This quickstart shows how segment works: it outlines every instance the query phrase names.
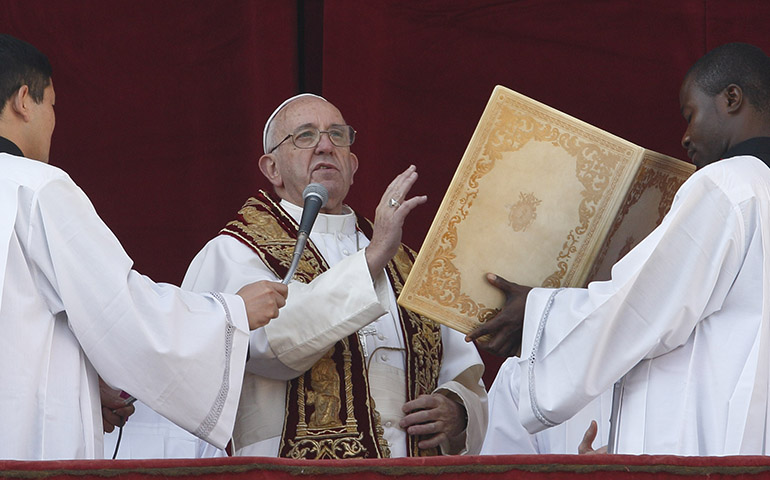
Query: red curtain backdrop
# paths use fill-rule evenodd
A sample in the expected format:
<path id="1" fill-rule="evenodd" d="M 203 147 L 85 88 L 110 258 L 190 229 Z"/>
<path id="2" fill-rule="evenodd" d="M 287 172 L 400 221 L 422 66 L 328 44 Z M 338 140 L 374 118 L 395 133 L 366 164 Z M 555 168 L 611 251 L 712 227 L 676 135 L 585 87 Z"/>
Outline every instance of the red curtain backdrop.
<path id="1" fill-rule="evenodd" d="M 0 30 L 33 43 L 50 58 L 54 71 L 57 123 L 53 138 L 50 163 L 64 168 L 89 196 L 99 213 L 121 241 L 139 270 L 156 280 L 179 284 L 193 255 L 231 219 L 262 179 L 255 160 L 262 154 L 262 129 L 266 118 L 280 101 L 297 90 L 297 53 L 296 2 L 264 0 L 183 1 L 125 0 L 109 1 L 7 0 L 0 2 Z"/>
<path id="2" fill-rule="evenodd" d="M 770 52 L 770 38 L 765 33 L 770 13 L 770 3 L 757 0 L 512 0 L 395 0 L 364 2 L 357 0 L 166 0 L 0 0 L 0 30 L 30 41 L 47 54 L 53 64 L 57 117 L 50 162 L 65 169 L 90 197 L 99 213 L 120 239 L 139 270 L 159 281 L 179 283 L 193 255 L 222 227 L 256 188 L 268 186 L 257 169 L 264 120 L 279 102 L 301 89 L 322 93 L 336 104 L 359 133 L 354 149 L 362 163 L 348 202 L 369 217 L 390 179 L 413 163 L 421 175 L 413 193 L 430 196 L 408 219 L 404 240 L 418 249 L 494 86 L 499 83 L 643 146 L 682 158 L 679 142 L 685 125 L 679 114 L 678 93 L 681 79 L 691 63 L 712 47 L 730 41 L 749 41 Z M 489 385 L 500 360 L 487 357 Z"/>

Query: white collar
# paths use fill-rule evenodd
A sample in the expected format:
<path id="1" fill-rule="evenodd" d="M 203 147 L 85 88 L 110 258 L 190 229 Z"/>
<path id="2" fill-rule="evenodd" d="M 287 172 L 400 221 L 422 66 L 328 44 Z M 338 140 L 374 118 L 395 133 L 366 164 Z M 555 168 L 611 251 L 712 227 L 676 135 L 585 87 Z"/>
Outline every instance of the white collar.
<path id="1" fill-rule="evenodd" d="M 356 231 L 356 216 L 352 209 L 346 205 L 343 205 L 343 214 L 329 214 L 319 213 L 313 226 L 311 233 L 330 233 L 332 234 L 341 233 L 345 235 L 354 235 Z M 296 205 L 282 198 L 280 203 L 281 207 L 285 209 L 297 223 L 300 223 L 303 208 Z"/>

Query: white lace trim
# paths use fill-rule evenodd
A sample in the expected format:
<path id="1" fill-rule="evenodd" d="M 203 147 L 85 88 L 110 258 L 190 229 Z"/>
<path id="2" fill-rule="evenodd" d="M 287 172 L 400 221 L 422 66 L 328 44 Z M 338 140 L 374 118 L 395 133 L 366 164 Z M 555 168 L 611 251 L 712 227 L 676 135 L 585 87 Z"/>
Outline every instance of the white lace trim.
<path id="1" fill-rule="evenodd" d="M 206 439 L 218 422 L 225 405 L 229 389 L 230 363 L 231 363 L 232 347 L 235 329 L 228 306 L 223 296 L 218 292 L 209 292 L 222 305 L 225 312 L 227 324 L 225 330 L 225 367 L 223 375 L 223 379 L 217 396 L 207 416 L 199 426 L 193 433 L 200 438 Z"/>
<path id="2" fill-rule="evenodd" d="M 539 348 L 540 341 L 555 297 L 563 288 L 559 288 L 552 292 L 547 302 L 535 337 L 530 355 L 528 359 L 528 380 L 530 403 L 534 414 L 537 420 L 548 427 L 552 427 L 558 424 L 548 419 L 540 409 L 537 401 L 535 389 L 535 378 L 534 367 L 536 359 L 536 353 Z"/>

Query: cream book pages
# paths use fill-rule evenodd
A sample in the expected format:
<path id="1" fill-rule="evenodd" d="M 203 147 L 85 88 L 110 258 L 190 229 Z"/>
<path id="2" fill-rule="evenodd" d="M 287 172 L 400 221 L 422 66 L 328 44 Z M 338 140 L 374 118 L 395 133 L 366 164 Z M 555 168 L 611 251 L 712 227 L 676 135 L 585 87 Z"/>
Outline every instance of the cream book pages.
<path id="1" fill-rule="evenodd" d="M 681 183 L 695 170 L 693 165 L 643 148 L 501 86 L 496 86 L 448 189 L 398 300 L 401 305 L 466 334 L 503 306 L 504 296 L 486 282 L 485 273 L 492 272 L 517 283 L 532 286 L 583 286 L 593 279 L 607 279 L 612 265 L 660 223 Z"/>

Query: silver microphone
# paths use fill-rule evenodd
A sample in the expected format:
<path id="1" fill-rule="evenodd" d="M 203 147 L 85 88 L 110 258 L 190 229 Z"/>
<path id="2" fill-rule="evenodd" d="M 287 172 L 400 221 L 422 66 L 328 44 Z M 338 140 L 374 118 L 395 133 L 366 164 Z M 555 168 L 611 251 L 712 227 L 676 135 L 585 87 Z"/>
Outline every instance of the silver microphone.
<path id="1" fill-rule="evenodd" d="M 299 228 L 297 241 L 295 247 L 291 265 L 286 275 L 282 281 L 283 284 L 288 284 L 290 280 L 293 276 L 297 268 L 309 234 L 320 210 L 328 202 L 328 191 L 323 185 L 316 183 L 311 183 L 303 190 L 303 197 L 304 205 Z"/>

